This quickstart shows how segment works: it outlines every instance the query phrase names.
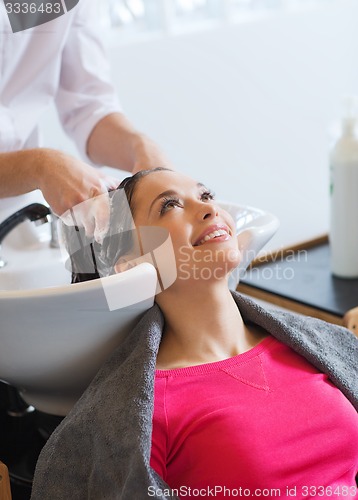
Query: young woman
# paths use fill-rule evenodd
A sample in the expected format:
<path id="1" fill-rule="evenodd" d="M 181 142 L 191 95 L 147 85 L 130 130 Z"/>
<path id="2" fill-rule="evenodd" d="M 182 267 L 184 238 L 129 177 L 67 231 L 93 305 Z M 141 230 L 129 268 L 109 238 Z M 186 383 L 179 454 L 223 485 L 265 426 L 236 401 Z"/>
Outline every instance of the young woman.
<path id="1" fill-rule="evenodd" d="M 358 415 L 353 405 L 354 395 L 349 398 L 340 390 L 352 395 L 355 389 L 347 387 L 351 376 L 347 370 L 347 383 L 334 385 L 325 372 L 306 359 L 315 360 L 315 350 L 320 351 L 319 343 L 309 337 L 309 327 L 302 327 L 302 336 L 308 339 L 310 355 L 301 355 L 292 348 L 296 341 L 285 341 L 280 320 L 266 320 L 270 315 L 262 310 L 263 321 L 251 322 L 248 303 L 228 290 L 228 275 L 239 264 L 241 256 L 233 219 L 216 204 L 213 193 L 203 185 L 179 173 L 162 169 L 137 174 L 121 183 L 130 204 L 136 226 L 160 226 L 170 233 L 177 264 L 177 278 L 173 285 L 157 295 L 156 300 L 164 318 L 162 337 L 156 360 L 150 465 L 165 482 L 182 498 L 206 497 L 225 498 L 232 496 L 279 496 L 283 498 L 329 498 L 357 498 L 356 479 L 358 468 Z M 119 272 L 131 266 L 131 243 L 116 241 L 112 250 L 110 237 L 101 248 L 95 244 L 92 248 L 113 261 L 109 263 Z M 89 275 L 81 271 L 81 263 L 76 254 L 75 282 Z M 300 324 L 295 316 L 288 314 L 281 316 L 296 328 Z M 353 334 L 338 328 L 339 334 L 349 337 L 349 344 L 354 347 Z M 143 490 L 143 500 L 149 496 L 162 499 L 165 495 L 157 491 L 152 495 Z M 327 324 L 312 319 L 316 328 L 327 329 Z M 241 314 L 238 304 L 242 304 L 245 314 Z M 329 365 L 328 361 L 320 363 L 323 368 Z"/>

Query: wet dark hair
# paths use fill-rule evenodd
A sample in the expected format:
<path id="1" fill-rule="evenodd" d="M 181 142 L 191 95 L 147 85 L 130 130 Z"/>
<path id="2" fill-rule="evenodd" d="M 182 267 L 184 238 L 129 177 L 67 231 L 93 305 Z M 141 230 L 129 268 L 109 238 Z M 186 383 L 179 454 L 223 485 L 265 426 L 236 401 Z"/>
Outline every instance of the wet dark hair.
<path id="1" fill-rule="evenodd" d="M 107 236 L 103 240 L 102 244 L 97 243 L 93 237 L 89 238 L 86 236 L 84 228 L 76 226 L 68 226 L 62 223 L 62 232 L 66 247 L 70 257 L 70 265 L 72 276 L 71 282 L 76 283 L 96 279 L 109 274 L 113 274 L 115 265 L 121 256 L 127 254 L 131 249 L 133 245 L 133 230 L 119 230 L 123 227 L 128 227 L 129 221 L 122 220 L 125 217 L 130 217 L 134 216 L 135 210 L 134 197 L 139 181 L 144 177 L 154 172 L 163 171 L 170 171 L 170 169 L 162 167 L 158 167 L 153 169 L 139 171 L 135 174 L 124 179 L 116 189 L 109 192 L 109 196 L 115 201 L 111 203 L 110 220 L 110 230 Z M 126 206 L 121 206 L 122 197 L 118 197 L 118 203 L 115 197 L 119 190 L 123 190 L 126 196 Z M 128 214 L 127 206 L 127 201 L 130 208 L 131 214 Z"/>

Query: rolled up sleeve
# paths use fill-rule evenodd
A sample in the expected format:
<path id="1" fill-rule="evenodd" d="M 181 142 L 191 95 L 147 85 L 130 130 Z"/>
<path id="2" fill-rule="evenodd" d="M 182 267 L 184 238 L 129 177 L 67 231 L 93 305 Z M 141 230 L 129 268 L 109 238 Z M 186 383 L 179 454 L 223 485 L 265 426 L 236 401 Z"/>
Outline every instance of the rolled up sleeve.
<path id="1" fill-rule="evenodd" d="M 56 98 L 56 104 L 62 125 L 67 134 L 75 141 L 81 155 L 85 161 L 91 163 L 87 153 L 87 141 L 92 130 L 101 119 L 114 112 L 123 111 L 111 81 L 110 69 L 105 51 L 100 39 L 100 29 L 96 21 L 95 8 L 93 0 L 82 0 L 74 10 L 72 23 L 66 43 L 63 49 L 59 88 Z"/>

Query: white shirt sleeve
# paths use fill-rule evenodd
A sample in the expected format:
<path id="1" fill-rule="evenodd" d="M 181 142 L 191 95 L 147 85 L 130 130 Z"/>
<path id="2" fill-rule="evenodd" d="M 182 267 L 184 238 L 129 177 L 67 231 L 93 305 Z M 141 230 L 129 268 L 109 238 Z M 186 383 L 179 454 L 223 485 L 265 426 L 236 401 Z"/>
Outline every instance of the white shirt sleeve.
<path id="1" fill-rule="evenodd" d="M 91 163 L 87 155 L 87 140 L 95 125 L 104 117 L 113 112 L 122 111 L 111 80 L 110 70 L 105 51 L 100 39 L 100 28 L 96 22 L 96 16 L 95 3 L 90 0 L 81 0 L 76 9 L 71 27 L 63 50 L 61 67 L 59 88 L 56 98 L 56 104 L 61 122 L 66 132 L 76 143 L 80 153 L 84 160 Z"/>

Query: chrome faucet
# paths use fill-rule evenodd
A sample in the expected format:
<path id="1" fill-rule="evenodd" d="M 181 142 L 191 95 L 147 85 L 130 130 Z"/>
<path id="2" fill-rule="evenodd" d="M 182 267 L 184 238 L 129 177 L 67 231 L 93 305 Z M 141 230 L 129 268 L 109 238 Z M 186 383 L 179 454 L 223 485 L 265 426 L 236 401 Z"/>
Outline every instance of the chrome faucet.
<path id="1" fill-rule="evenodd" d="M 53 248 L 59 248 L 60 246 L 58 232 L 58 223 L 59 217 L 52 212 L 51 213 L 51 236 L 50 247 Z"/>
<path id="2" fill-rule="evenodd" d="M 49 217 L 48 216 L 52 215 L 50 208 L 44 205 L 37 203 L 33 203 L 17 211 L 13 214 L 4 220 L 0 225 L 0 252 L 1 250 L 1 245 L 5 237 L 17 226 L 22 222 L 26 220 L 29 220 L 37 225 L 45 223 L 49 221 Z M 6 265 L 6 263 L 1 257 L 1 252 L 0 254 L 0 269 Z M 52 224 L 55 225 L 55 220 Z"/>

